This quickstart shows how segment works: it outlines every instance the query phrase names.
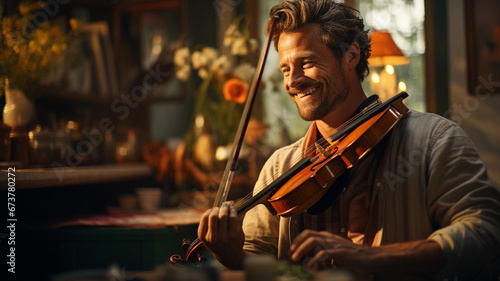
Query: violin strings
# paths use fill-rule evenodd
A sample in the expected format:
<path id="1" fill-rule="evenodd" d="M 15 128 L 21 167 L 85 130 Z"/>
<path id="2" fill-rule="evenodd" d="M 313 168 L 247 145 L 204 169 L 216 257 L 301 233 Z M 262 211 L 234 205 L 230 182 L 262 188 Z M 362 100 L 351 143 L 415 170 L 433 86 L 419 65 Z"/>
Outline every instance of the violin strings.
<path id="1" fill-rule="evenodd" d="M 285 166 L 283 170 L 279 171 L 281 173 L 288 170 L 301 160 L 303 159 L 304 155 L 306 156 L 313 153 L 317 149 L 315 144 L 317 144 L 323 147 L 331 143 L 326 139 L 333 136 L 334 134 L 329 135 L 331 136 L 323 137 L 318 140 L 314 144 L 310 146 L 304 151 L 303 155 L 298 156 Z M 351 124 L 362 116 L 366 114 L 376 107 L 381 104 L 380 100 L 378 99 L 369 105 L 360 112 L 352 117 L 337 128 L 337 132 L 341 131 L 346 127 Z M 260 186 L 255 188 L 249 193 L 243 197 L 238 200 L 238 203 L 234 204 L 235 209 L 239 207 L 254 196 L 254 192 L 256 194 L 260 192 L 272 183 L 276 179 L 270 178 Z"/>
<path id="2" fill-rule="evenodd" d="M 337 132 L 342 130 L 349 125 L 362 116 L 370 111 L 381 103 L 379 100 L 377 100 L 369 105 L 362 111 L 354 116 L 338 127 Z M 247 201 L 252 198 L 254 193 L 256 194 L 260 192 L 275 180 L 275 179 L 270 178 L 260 186 L 255 188 L 254 190 L 243 197 L 233 207 L 237 208 L 244 204 Z M 288 170 L 301 160 L 303 158 L 302 154 L 294 159 L 288 164 L 284 168 L 281 172 Z M 317 149 L 316 145 L 312 145 L 305 149 L 304 155 L 308 155 Z M 314 142 L 322 146 L 326 146 L 324 145 L 331 143 L 324 137 Z M 329 136 L 326 138 L 330 138 L 333 134 Z"/>
<path id="3" fill-rule="evenodd" d="M 341 131 L 346 127 L 354 122 L 362 116 L 369 112 L 381 103 L 378 99 L 376 101 L 370 104 L 364 109 L 360 112 L 345 122 L 337 128 L 337 132 Z M 331 143 L 326 138 L 330 138 L 334 135 L 332 134 L 330 135 L 322 138 L 316 141 L 317 144 L 323 147 L 328 144 Z M 306 149 L 305 154 L 305 155 L 309 155 L 311 153 L 316 150 L 316 145 L 311 145 Z"/>

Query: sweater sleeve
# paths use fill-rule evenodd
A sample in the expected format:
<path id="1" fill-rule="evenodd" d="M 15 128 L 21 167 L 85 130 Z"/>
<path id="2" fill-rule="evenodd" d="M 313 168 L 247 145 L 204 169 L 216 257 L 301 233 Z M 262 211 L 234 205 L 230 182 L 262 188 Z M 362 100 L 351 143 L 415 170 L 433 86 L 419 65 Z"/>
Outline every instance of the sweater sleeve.
<path id="1" fill-rule="evenodd" d="M 242 227 L 245 234 L 245 239 L 244 250 L 248 252 L 257 253 L 263 253 L 277 255 L 278 249 L 279 219 L 277 216 L 273 216 L 265 205 L 258 205 L 246 213 L 244 218 Z M 278 153 L 275 152 L 266 162 L 262 169 L 254 188 L 254 193 L 266 185 L 264 184 L 274 180 L 275 168 L 275 162 L 279 160 Z"/>
<path id="2" fill-rule="evenodd" d="M 435 275 L 436 279 L 442 280 L 446 278 L 452 280 L 459 275 L 461 279 L 468 280 L 472 277 L 484 279 L 489 279 L 495 270 L 494 261 L 498 262 L 500 254 L 500 191 L 488 178 L 485 166 L 471 141 L 461 128 L 455 125 L 446 128 L 440 134 L 436 134 L 432 148 L 428 173 L 427 198 L 429 217 L 437 230 L 430 235 L 429 239 L 435 240 L 443 248 L 447 261 L 443 268 Z"/>
<path id="3" fill-rule="evenodd" d="M 244 250 L 249 252 L 270 254 L 279 256 L 280 246 L 280 236 L 283 241 L 283 233 L 288 230 L 279 227 L 283 225 L 278 216 L 273 216 L 265 205 L 258 205 L 246 213 L 243 222 L 243 230 L 245 234 L 245 239 Z M 254 193 L 263 188 L 280 176 L 282 172 L 288 170 L 291 165 L 301 159 L 301 152 L 300 148 L 303 140 L 303 138 L 296 142 L 285 147 L 281 148 L 274 152 L 264 165 L 254 188 Z"/>

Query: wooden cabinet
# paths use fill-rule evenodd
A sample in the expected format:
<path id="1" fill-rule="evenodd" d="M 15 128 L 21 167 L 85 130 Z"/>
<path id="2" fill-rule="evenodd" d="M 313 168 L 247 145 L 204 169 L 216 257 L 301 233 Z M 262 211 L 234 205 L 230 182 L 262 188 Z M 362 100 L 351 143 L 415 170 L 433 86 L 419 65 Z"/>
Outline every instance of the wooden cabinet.
<path id="1" fill-rule="evenodd" d="M 15 171 L 15 186 L 17 190 L 63 186 L 69 188 L 72 186 L 78 186 L 96 184 L 103 184 L 117 182 L 130 182 L 136 180 L 145 180 L 150 183 L 153 173 L 152 168 L 143 163 L 129 163 L 131 164 L 102 165 L 75 167 L 35 168 L 37 169 L 21 169 L 17 168 Z M 0 182 L 4 183 L 8 183 L 8 174 L 7 170 L 2 170 L 0 177 Z M 7 189 L 7 185 L 1 185 L 0 189 Z"/>
<path id="2" fill-rule="evenodd" d="M 12 177 L 5 169 L 0 172 L 0 196 L 6 200 L 8 192 L 15 194 L 14 222 L 15 226 L 15 244 L 16 280 L 50 280 L 53 275 L 67 272 L 83 270 L 105 270 L 114 264 L 127 271 L 155 270 L 156 266 L 166 264 L 172 254 L 184 254 L 181 245 L 183 238 L 195 239 L 197 234 L 197 213 L 186 216 L 180 208 L 172 209 L 176 219 L 169 221 L 167 215 L 163 224 L 154 224 L 147 226 L 90 225 L 73 221 L 97 217 L 106 217 L 110 206 L 116 206 L 117 195 L 134 193 L 136 187 L 147 187 L 155 184 L 151 168 L 144 164 L 132 163 L 117 165 L 104 165 L 62 168 L 58 171 L 52 168 L 28 169 L 16 169 L 14 173 L 15 181 L 14 189 L 7 189 L 8 177 Z M 205 257 L 213 259 L 208 251 Z"/>
<path id="3" fill-rule="evenodd" d="M 81 228 L 83 227 L 32 231 L 21 234 L 19 238 L 19 250 L 17 255 L 19 259 L 18 274 L 28 280 L 50 280 L 51 276 L 72 271 L 93 270 L 104 271 L 114 264 L 123 270 L 132 271 L 155 270 L 156 266 L 166 265 L 173 253 L 183 254 L 180 245 L 183 239 L 187 237 L 196 237 L 197 225 L 189 225 L 180 228 L 168 227 L 148 229 L 120 228 Z"/>

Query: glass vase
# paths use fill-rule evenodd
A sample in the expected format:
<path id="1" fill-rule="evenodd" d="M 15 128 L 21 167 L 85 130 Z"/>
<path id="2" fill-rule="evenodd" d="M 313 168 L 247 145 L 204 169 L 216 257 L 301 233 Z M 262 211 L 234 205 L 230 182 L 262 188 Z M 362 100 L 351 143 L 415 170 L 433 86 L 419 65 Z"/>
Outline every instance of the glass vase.
<path id="1" fill-rule="evenodd" d="M 32 101 L 26 97 L 25 93 L 21 90 L 16 88 L 11 88 L 7 86 L 5 92 L 6 103 L 3 110 L 3 122 L 10 126 L 26 126 L 30 120 L 32 116 L 34 108 Z"/>

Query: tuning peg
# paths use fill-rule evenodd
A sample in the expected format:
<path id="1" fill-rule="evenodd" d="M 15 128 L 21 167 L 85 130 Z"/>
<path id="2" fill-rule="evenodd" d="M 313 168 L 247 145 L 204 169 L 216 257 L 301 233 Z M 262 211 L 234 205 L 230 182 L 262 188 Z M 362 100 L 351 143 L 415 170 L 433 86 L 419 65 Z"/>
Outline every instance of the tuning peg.
<path id="1" fill-rule="evenodd" d="M 187 251 L 191 244 L 191 240 L 187 238 L 183 239 L 181 248 L 185 251 Z"/>

